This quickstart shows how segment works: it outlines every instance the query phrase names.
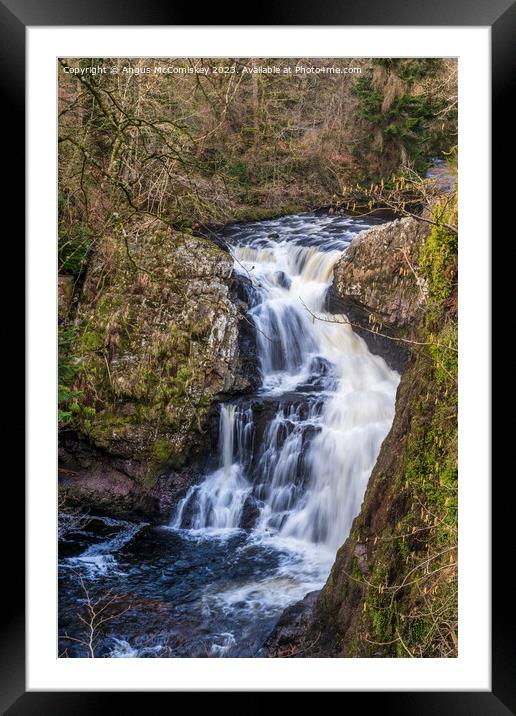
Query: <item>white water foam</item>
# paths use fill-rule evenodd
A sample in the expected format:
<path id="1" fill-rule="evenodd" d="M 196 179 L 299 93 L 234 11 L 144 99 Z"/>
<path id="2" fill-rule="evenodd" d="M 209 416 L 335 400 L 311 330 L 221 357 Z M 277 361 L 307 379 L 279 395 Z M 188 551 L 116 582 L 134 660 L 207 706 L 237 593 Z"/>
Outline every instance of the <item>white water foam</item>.
<path id="1" fill-rule="evenodd" d="M 115 555 L 122 547 L 133 539 L 149 523 L 132 523 L 107 517 L 96 516 L 95 520 L 101 522 L 107 526 L 115 528 L 119 530 L 114 536 L 106 540 L 88 547 L 83 553 L 76 557 L 70 557 L 62 561 L 63 566 L 85 569 L 90 578 L 100 577 L 106 574 L 115 572 L 122 574 L 118 569 L 118 562 Z"/>

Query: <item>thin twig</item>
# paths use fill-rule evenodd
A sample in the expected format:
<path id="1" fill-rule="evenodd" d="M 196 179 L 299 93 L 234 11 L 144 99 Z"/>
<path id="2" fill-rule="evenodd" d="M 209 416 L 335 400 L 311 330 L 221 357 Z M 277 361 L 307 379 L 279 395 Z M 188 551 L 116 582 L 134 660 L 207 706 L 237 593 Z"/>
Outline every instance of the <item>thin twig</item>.
<path id="1" fill-rule="evenodd" d="M 334 318 L 325 317 L 317 315 L 311 311 L 301 298 L 300 296 L 299 299 L 307 311 L 314 319 L 329 323 L 344 325 L 348 325 L 355 328 L 366 331 L 375 335 L 391 340 L 419 346 L 433 346 L 443 348 L 458 353 L 458 349 L 435 342 L 425 342 L 417 341 L 401 337 L 390 336 L 373 329 L 369 329 L 359 324 L 354 323 L 345 317 L 345 320 L 338 320 Z"/>

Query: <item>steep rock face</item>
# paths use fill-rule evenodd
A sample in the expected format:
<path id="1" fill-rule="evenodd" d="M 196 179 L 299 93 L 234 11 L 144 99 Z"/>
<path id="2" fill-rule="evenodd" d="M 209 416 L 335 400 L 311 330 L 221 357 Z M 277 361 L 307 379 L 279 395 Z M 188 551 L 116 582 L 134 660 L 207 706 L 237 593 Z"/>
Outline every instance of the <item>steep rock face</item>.
<path id="1" fill-rule="evenodd" d="M 360 234 L 351 244 L 335 267 L 333 285 L 329 293 L 329 308 L 335 312 L 345 312 L 355 331 L 363 337 L 372 352 L 383 356 L 392 368 L 401 371 L 405 367 L 409 354 L 408 345 L 401 340 L 394 341 L 389 338 L 405 338 L 412 335 L 421 322 L 426 298 L 426 283 L 419 270 L 419 256 L 422 245 L 429 234 L 429 225 L 411 218 L 405 218 L 374 227 Z"/>
<path id="2" fill-rule="evenodd" d="M 185 463 L 201 453 L 207 439 L 205 427 L 212 404 L 225 396 L 254 388 L 257 373 L 254 357 L 252 332 L 244 317 L 245 305 L 237 293 L 230 255 L 206 239 L 175 233 L 170 230 L 134 225 L 102 240 L 90 262 L 76 316 L 73 352 L 76 374 L 72 388 L 80 392 L 73 410 L 75 432 L 97 451 L 98 464 L 112 466 L 103 473 L 113 479 L 92 479 L 94 461 L 90 453 L 90 468 L 81 467 L 76 478 L 66 480 L 68 491 L 92 501 L 101 500 L 134 504 L 141 488 L 147 494 L 165 467 L 180 470 Z M 67 460 L 65 443 L 61 458 Z"/>
<path id="3" fill-rule="evenodd" d="M 314 610 L 321 591 L 314 591 L 308 593 L 303 600 L 297 602 L 286 608 L 262 647 L 262 655 L 270 657 L 292 657 L 317 656 L 313 652 L 314 644 L 310 642 L 308 637 L 312 635 L 312 624 L 314 616 Z"/>

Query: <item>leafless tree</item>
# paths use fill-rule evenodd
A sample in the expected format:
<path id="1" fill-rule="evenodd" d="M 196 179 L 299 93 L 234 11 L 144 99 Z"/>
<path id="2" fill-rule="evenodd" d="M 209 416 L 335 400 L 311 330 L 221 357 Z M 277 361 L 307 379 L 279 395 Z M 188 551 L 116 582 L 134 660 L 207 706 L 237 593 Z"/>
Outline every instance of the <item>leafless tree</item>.
<path id="1" fill-rule="evenodd" d="M 77 617 L 82 626 L 83 632 L 81 636 L 75 637 L 71 636 L 66 633 L 61 636 L 61 640 L 73 642 L 84 647 L 88 658 L 95 658 L 96 643 L 101 635 L 106 624 L 118 618 L 131 609 L 131 605 L 122 606 L 122 598 L 111 589 L 94 600 L 91 595 L 81 574 L 75 570 L 72 570 L 79 580 L 84 597 L 84 614 L 78 613 Z"/>

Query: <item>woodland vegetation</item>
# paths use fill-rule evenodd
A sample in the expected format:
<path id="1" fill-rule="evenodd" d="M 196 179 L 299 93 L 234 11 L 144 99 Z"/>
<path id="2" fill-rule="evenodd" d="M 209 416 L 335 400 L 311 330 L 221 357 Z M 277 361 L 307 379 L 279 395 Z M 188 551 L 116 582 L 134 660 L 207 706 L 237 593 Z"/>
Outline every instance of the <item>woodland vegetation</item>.
<path id="1" fill-rule="evenodd" d="M 387 181 L 406 166 L 423 175 L 432 159 L 456 145 L 456 62 L 452 60 L 339 60 L 342 66 L 360 67 L 361 74 L 325 75 L 277 75 L 241 74 L 242 67 L 252 67 L 258 60 L 227 60 L 227 65 L 235 65 L 240 73 L 180 76 L 124 74 L 121 69 L 153 64 L 152 60 L 116 60 L 118 74 L 86 75 L 64 73 L 64 66 L 85 67 L 103 62 L 99 60 L 61 61 L 60 81 L 59 150 L 59 228 L 60 244 L 59 271 L 79 275 L 95 240 L 139 213 L 182 231 L 194 230 L 204 224 L 276 214 L 296 209 L 329 205 L 349 184 Z M 201 60 L 170 60 L 170 64 L 209 65 L 211 61 Z M 328 61 L 317 59 L 296 62 L 324 66 Z M 264 60 L 261 64 L 287 65 L 287 60 Z"/>

